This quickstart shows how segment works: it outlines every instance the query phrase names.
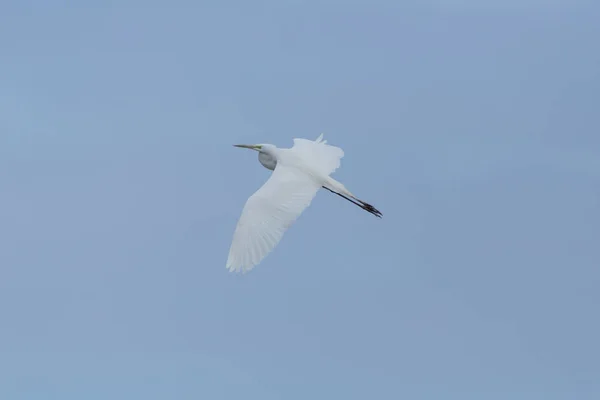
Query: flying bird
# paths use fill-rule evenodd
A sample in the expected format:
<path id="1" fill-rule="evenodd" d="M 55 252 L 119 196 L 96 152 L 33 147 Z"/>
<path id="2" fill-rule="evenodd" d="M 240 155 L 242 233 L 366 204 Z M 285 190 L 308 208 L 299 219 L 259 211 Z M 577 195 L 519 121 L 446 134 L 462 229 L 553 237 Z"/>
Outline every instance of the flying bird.
<path id="1" fill-rule="evenodd" d="M 259 144 L 251 145 L 239 144 L 233 146 L 257 151 L 259 162 L 266 168 L 273 171 L 269 179 L 246 202 L 236 227 L 229 253 L 226 268 L 230 271 L 247 272 L 264 259 L 277 245 L 288 228 L 311 203 L 319 189 L 323 188 L 351 202 L 366 211 L 381 219 L 382 213 L 371 205 L 357 198 L 342 184 L 330 176 L 340 165 L 340 161 L 344 154 L 343 150 L 338 147 L 328 145 L 322 134 L 314 141 L 300 138 L 293 139 L 294 143 L 293 148 L 278 148 L 271 144 Z"/>

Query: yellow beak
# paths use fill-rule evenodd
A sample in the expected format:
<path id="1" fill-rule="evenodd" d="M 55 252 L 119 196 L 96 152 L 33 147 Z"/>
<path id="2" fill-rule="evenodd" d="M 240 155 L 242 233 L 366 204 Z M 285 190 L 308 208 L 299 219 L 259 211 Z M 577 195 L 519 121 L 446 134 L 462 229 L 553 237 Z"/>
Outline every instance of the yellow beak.
<path id="1" fill-rule="evenodd" d="M 260 150 L 262 146 L 258 145 L 252 145 L 240 144 L 236 144 L 238 145 L 233 145 L 234 147 L 245 148 L 246 148 L 258 151 Z"/>

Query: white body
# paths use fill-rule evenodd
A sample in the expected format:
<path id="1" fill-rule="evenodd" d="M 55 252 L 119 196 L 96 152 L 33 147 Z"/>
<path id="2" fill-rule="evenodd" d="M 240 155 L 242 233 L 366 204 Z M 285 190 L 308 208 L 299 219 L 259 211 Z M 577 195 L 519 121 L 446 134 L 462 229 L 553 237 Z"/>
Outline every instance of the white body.
<path id="1" fill-rule="evenodd" d="M 247 200 L 235 230 L 226 266 L 231 271 L 247 272 L 260 262 L 278 244 L 286 230 L 309 205 L 320 188 L 325 187 L 348 196 L 354 197 L 343 185 L 329 176 L 340 166 L 340 161 L 344 154 L 341 148 L 327 145 L 321 135 L 314 141 L 303 139 L 294 139 L 294 147 L 287 149 L 280 149 L 270 145 L 260 145 L 259 161 L 267 168 L 273 170 L 271 176 L 265 184 Z"/>

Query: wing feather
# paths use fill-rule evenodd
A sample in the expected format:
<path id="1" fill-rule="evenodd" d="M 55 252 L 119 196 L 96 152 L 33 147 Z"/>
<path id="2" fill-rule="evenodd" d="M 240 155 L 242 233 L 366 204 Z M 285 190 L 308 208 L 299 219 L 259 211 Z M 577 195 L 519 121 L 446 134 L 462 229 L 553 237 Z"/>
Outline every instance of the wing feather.
<path id="1" fill-rule="evenodd" d="M 298 169 L 293 167 L 278 165 L 265 184 L 247 200 L 235 230 L 226 266 L 231 271 L 241 271 L 246 272 L 250 270 L 272 251 L 279 242 L 286 231 L 310 204 L 321 186 L 314 178 Z"/>
<path id="2" fill-rule="evenodd" d="M 343 150 L 338 147 L 326 144 L 327 140 L 323 140 L 323 133 L 314 141 L 301 138 L 293 138 L 294 145 L 291 149 L 291 151 L 297 154 L 308 165 L 312 168 L 328 176 L 340 167 L 341 158 L 343 158 L 344 154 Z"/>

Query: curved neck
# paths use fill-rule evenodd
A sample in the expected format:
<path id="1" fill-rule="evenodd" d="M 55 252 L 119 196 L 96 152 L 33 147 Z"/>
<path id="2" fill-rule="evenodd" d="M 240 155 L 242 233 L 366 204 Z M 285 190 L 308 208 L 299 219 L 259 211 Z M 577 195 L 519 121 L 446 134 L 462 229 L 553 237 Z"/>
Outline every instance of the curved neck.
<path id="1" fill-rule="evenodd" d="M 259 162 L 266 168 L 270 170 L 274 170 L 277 164 L 277 160 L 275 156 L 269 153 L 263 152 L 259 152 Z"/>

